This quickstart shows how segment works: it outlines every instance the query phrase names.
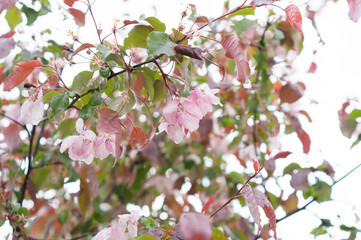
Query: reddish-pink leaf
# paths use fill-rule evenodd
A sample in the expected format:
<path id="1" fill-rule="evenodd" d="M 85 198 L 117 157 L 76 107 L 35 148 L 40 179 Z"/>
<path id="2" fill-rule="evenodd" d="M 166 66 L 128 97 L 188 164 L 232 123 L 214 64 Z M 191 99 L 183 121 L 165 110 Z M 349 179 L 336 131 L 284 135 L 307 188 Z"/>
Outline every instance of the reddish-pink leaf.
<path id="1" fill-rule="evenodd" d="M 302 16 L 297 6 L 293 4 L 287 6 L 285 10 L 287 16 L 287 20 L 296 31 L 300 32 L 302 36 L 302 41 L 304 38 L 302 28 Z"/>
<path id="2" fill-rule="evenodd" d="M 5 79 L 4 84 L 4 91 L 10 91 L 17 86 L 23 83 L 28 76 L 32 73 L 35 67 L 41 66 L 43 65 L 41 61 L 37 60 L 32 60 L 27 62 L 26 62 L 19 65 L 16 68 L 13 73 L 12 73 Z"/>
<path id="3" fill-rule="evenodd" d="M 83 44 L 74 51 L 71 56 L 70 59 L 77 54 L 82 51 L 86 49 L 95 48 L 95 46 L 89 43 L 85 43 Z"/>
<path id="4" fill-rule="evenodd" d="M 28 192 L 31 198 L 34 203 L 35 205 L 37 201 L 36 194 L 37 193 L 36 188 L 34 184 L 30 178 L 28 180 L 27 178 L 26 184 Z"/>
<path id="5" fill-rule="evenodd" d="M 19 134 L 21 127 L 17 124 L 12 122 L 9 126 L 5 127 L 1 126 L 1 131 L 4 136 L 4 138 L 3 143 L 4 141 L 7 145 L 7 148 L 11 151 L 17 147 L 18 147 L 21 142 L 21 140 Z"/>
<path id="6" fill-rule="evenodd" d="M 74 17 L 75 23 L 79 26 L 84 26 L 85 24 L 85 14 L 81 11 L 77 9 L 71 8 L 68 9 L 68 10 L 70 14 Z"/>
<path id="7" fill-rule="evenodd" d="M 49 76 L 47 80 L 47 84 L 52 87 L 55 87 L 58 83 L 58 79 L 57 75 L 53 74 Z"/>
<path id="8" fill-rule="evenodd" d="M 250 74 L 250 69 L 248 61 L 249 59 L 247 48 L 247 46 L 241 42 L 236 34 L 232 34 L 224 37 L 221 41 L 221 43 L 225 51 L 225 56 L 228 58 L 234 59 L 235 61 L 236 66 L 237 70 L 237 80 L 242 83 L 245 83 Z"/>
<path id="9" fill-rule="evenodd" d="M 8 9 L 9 9 L 15 6 L 15 3 L 18 1 L 16 0 L 0 0 L 0 14 L 3 10 Z"/>
<path id="10" fill-rule="evenodd" d="M 343 102 L 342 108 L 338 111 L 338 115 L 340 123 L 340 124 L 344 123 L 342 122 L 348 118 L 348 114 L 346 113 L 346 109 L 350 104 L 349 100 L 348 102 L 347 100 L 344 104 Z"/>
<path id="11" fill-rule="evenodd" d="M 303 130 L 302 130 L 298 132 L 297 133 L 298 137 L 303 145 L 303 152 L 307 154 L 308 154 L 310 150 L 310 146 L 311 142 L 309 135 Z"/>
<path id="12" fill-rule="evenodd" d="M 64 0 L 64 3 L 70 7 L 72 7 L 75 2 L 79 0 Z"/>
<path id="13" fill-rule="evenodd" d="M 273 157 L 272 159 L 276 160 L 277 159 L 281 158 L 285 158 L 289 155 L 293 153 L 292 152 L 286 151 L 282 152 L 280 152 Z"/>
<path id="14" fill-rule="evenodd" d="M 3 67 L 0 67 L 0 85 L 2 83 L 3 73 L 4 68 L 5 70 L 5 66 L 1 66 Z"/>
<path id="15" fill-rule="evenodd" d="M 0 37 L 0 59 L 7 57 L 10 52 L 15 46 L 16 44 L 13 38 L 11 37 L 16 33 L 14 32 L 10 32 L 1 36 Z"/>
<path id="16" fill-rule="evenodd" d="M 139 127 L 134 127 L 131 132 L 129 142 L 131 147 L 134 148 L 138 145 L 140 146 L 143 145 L 146 139 L 145 134 L 143 129 Z"/>
<path id="17" fill-rule="evenodd" d="M 304 190 L 308 184 L 308 180 L 307 178 L 310 171 L 304 170 L 306 171 L 298 171 L 297 173 L 293 174 L 291 179 L 290 184 L 295 190 Z"/>
<path id="18" fill-rule="evenodd" d="M 259 170 L 259 162 L 257 160 L 253 160 L 253 165 L 255 172 L 258 172 Z"/>
<path id="19" fill-rule="evenodd" d="M 296 84 L 295 84 L 288 82 L 287 84 L 281 87 L 279 94 L 281 101 L 285 103 L 291 103 L 295 102 L 300 99 L 303 95 L 301 90 L 299 86 Z"/>
<path id="20" fill-rule="evenodd" d="M 198 27 L 202 27 L 206 25 L 210 24 L 210 22 L 208 18 L 204 16 L 198 16 L 200 17 L 196 17 L 194 21 L 194 22 Z"/>
<path id="21" fill-rule="evenodd" d="M 260 222 L 260 215 L 259 211 L 258 206 L 262 207 L 265 213 L 269 220 L 271 228 L 274 232 L 274 236 L 276 240 L 277 239 L 276 228 L 276 220 L 274 210 L 272 205 L 268 199 L 267 198 L 265 194 L 258 190 L 247 185 L 243 188 L 242 192 L 242 196 L 243 196 L 253 218 L 254 218 L 255 222 L 258 226 L 258 228 L 259 232 L 262 228 Z"/>
<path id="22" fill-rule="evenodd" d="M 317 71 L 317 67 L 316 63 L 312 62 L 310 67 L 308 71 L 308 73 L 315 73 L 316 69 Z"/>
<path id="23" fill-rule="evenodd" d="M 204 205 L 201 212 L 204 213 L 207 211 L 213 202 L 218 193 L 216 193 L 212 195 Z"/>
<path id="24" fill-rule="evenodd" d="M 98 111 L 98 118 L 96 128 L 98 133 L 102 132 L 115 133 L 121 133 L 121 129 L 122 123 L 120 119 L 118 117 L 118 112 L 112 110 L 107 108 L 103 108 Z"/>
<path id="25" fill-rule="evenodd" d="M 213 228 L 209 218 L 206 216 L 202 214 L 198 213 L 183 213 L 180 218 L 179 222 L 180 228 L 180 230 L 182 234 L 185 238 L 187 240 L 213 240 L 212 234 L 213 230 Z"/>
<path id="26" fill-rule="evenodd" d="M 126 26 L 131 24 L 135 24 L 140 23 L 138 21 L 134 20 L 124 20 L 123 23 L 124 25 L 122 26 Z"/>
<path id="27" fill-rule="evenodd" d="M 348 15 L 351 20 L 355 22 L 357 22 L 361 16 L 361 0 L 347 0 L 349 7 L 349 11 Z"/>

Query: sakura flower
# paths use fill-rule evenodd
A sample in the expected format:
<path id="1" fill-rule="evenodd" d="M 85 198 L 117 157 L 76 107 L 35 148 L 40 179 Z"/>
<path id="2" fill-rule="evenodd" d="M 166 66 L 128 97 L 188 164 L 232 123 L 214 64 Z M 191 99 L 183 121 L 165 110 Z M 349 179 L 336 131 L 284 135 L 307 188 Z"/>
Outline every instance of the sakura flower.
<path id="1" fill-rule="evenodd" d="M 21 108 L 20 115 L 20 119 L 26 124 L 38 125 L 42 119 L 42 118 L 44 114 L 44 104 L 41 100 L 43 95 L 41 88 L 36 99 L 32 98 L 27 99 L 23 104 Z"/>
<path id="2" fill-rule="evenodd" d="M 116 138 L 115 134 L 110 134 L 106 132 L 101 132 L 97 137 L 95 141 L 95 149 L 96 147 L 95 156 L 100 159 L 102 159 L 101 160 L 105 158 L 110 154 L 111 154 L 115 157 L 116 142 Z"/>
<path id="3" fill-rule="evenodd" d="M 166 131 L 170 139 L 171 139 L 177 144 L 179 144 L 185 137 L 185 132 L 184 128 L 177 123 L 173 123 L 163 122 L 159 125 L 159 132 Z"/>
<path id="4" fill-rule="evenodd" d="M 129 214 L 118 215 L 119 219 L 118 224 L 114 225 L 111 227 L 103 229 L 91 239 L 94 240 L 127 240 L 129 239 L 137 236 L 138 228 L 139 212 L 137 211 L 133 211 Z"/>
<path id="5" fill-rule="evenodd" d="M 191 131 L 198 129 L 199 125 L 199 120 L 203 117 L 201 111 L 195 102 L 190 100 L 186 98 L 176 98 L 169 102 L 166 106 L 163 111 L 163 116 L 168 124 L 178 124 L 188 130 Z"/>
<path id="6" fill-rule="evenodd" d="M 84 124 L 83 119 L 79 118 L 76 123 L 76 130 L 81 135 L 75 135 L 69 136 L 64 139 L 63 140 L 60 148 L 60 152 L 63 153 L 67 148 L 68 150 L 69 156 L 72 160 L 76 160 L 83 161 L 88 164 L 90 164 L 96 154 L 94 150 L 94 144 L 96 140 L 96 135 L 93 131 L 89 130 L 84 130 Z"/>

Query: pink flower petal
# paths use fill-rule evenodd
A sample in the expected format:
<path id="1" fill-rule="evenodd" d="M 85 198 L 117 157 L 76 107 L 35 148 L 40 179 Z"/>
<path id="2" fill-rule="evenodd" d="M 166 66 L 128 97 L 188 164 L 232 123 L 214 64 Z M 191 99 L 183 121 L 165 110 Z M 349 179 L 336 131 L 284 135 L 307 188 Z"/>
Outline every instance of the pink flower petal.
<path id="1" fill-rule="evenodd" d="M 84 122 L 82 118 L 78 118 L 78 120 L 76 122 L 76 128 L 77 132 L 81 134 L 83 131 L 84 126 Z"/>
<path id="2" fill-rule="evenodd" d="M 185 134 L 183 128 L 178 124 L 169 124 L 166 130 L 169 137 L 171 139 L 177 144 L 179 144 L 185 138 Z"/>
<path id="3" fill-rule="evenodd" d="M 63 140 L 60 148 L 60 152 L 62 153 L 71 146 L 72 146 L 75 141 L 77 140 L 78 136 L 69 136 L 67 137 Z"/>

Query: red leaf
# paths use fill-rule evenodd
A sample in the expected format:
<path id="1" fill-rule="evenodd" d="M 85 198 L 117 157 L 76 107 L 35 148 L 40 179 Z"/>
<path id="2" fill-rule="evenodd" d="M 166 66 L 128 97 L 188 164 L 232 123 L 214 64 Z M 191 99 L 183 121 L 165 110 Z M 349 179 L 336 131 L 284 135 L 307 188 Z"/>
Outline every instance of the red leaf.
<path id="1" fill-rule="evenodd" d="M 308 180 L 307 178 L 310 171 L 306 170 L 304 171 L 298 171 L 297 173 L 293 174 L 291 179 L 290 184 L 295 190 L 304 190 L 308 184 Z"/>
<path id="2" fill-rule="evenodd" d="M 7 145 L 7 148 L 11 151 L 17 147 L 18 147 L 21 142 L 21 140 L 19 134 L 21 127 L 17 124 L 12 122 L 8 127 L 5 127 L 1 126 L 1 131 L 4 136 L 4 138 L 3 143 L 4 141 Z"/>
<path id="3" fill-rule="evenodd" d="M 1 36 L 0 37 L 0 59 L 7 57 L 10 52 L 15 46 L 16 44 L 13 38 L 11 37 L 16 33 L 14 32 L 10 32 Z"/>
<path id="4" fill-rule="evenodd" d="M 64 3 L 70 7 L 74 6 L 72 5 L 78 0 L 64 0 Z"/>
<path id="5" fill-rule="evenodd" d="M 310 146 L 311 142 L 309 135 L 303 130 L 302 130 L 298 132 L 297 133 L 298 137 L 303 145 L 303 152 L 306 154 L 308 154 L 310 150 Z"/>
<path id="6" fill-rule="evenodd" d="M 289 155 L 293 153 L 292 152 L 286 151 L 282 152 L 280 152 L 273 157 L 272 159 L 276 160 L 277 159 L 281 158 L 285 158 Z"/>
<path id="7" fill-rule="evenodd" d="M 179 222 L 180 228 L 180 230 L 182 234 L 185 238 L 187 240 L 213 240 L 212 234 L 213 230 L 213 228 L 209 218 L 206 216 L 202 214 L 198 213 L 183 213 L 180 218 Z"/>
<path id="8" fill-rule="evenodd" d="M 134 148 L 138 145 L 143 145 L 146 139 L 145 134 L 143 129 L 139 127 L 134 127 L 131 132 L 130 137 L 130 138 L 129 142 L 131 147 Z"/>
<path id="9" fill-rule="evenodd" d="M 115 133 L 121 133 L 121 129 L 122 123 L 120 119 L 118 117 L 118 112 L 112 110 L 107 108 L 103 108 L 98 111 L 98 118 L 96 128 L 98 133 L 102 132 Z"/>
<path id="10" fill-rule="evenodd" d="M 137 75 L 135 82 L 133 86 L 133 89 L 137 96 L 141 96 L 141 93 L 144 86 L 143 87 L 143 82 L 141 76 L 139 75 Z"/>
<path id="11" fill-rule="evenodd" d="M 225 50 L 225 56 L 228 58 L 234 59 L 235 61 L 236 66 L 237 70 L 237 80 L 242 83 L 245 83 L 250 74 L 250 69 L 248 61 L 249 57 L 248 56 L 247 46 L 241 42 L 236 34 L 232 34 L 224 37 L 221 41 L 222 46 Z"/>
<path id="12" fill-rule="evenodd" d="M 200 17 L 196 17 L 194 21 L 194 22 L 198 27 L 202 27 L 206 25 L 210 24 L 210 22 L 208 18 L 204 16 L 198 16 Z"/>
<path id="13" fill-rule="evenodd" d="M 0 0 L 0 14 L 3 10 L 8 9 L 9 9 L 15 6 L 15 3 L 18 1 L 16 0 Z"/>
<path id="14" fill-rule="evenodd" d="M 312 62 L 310 67 L 308 71 L 308 73 L 315 73 L 315 72 L 317 69 L 317 65 L 313 62 Z"/>
<path id="15" fill-rule="evenodd" d="M 302 92 L 299 86 L 290 82 L 285 85 L 281 87 L 279 94 L 281 101 L 287 103 L 293 103 L 300 99 L 302 96 Z"/>
<path id="16" fill-rule="evenodd" d="M 55 87 L 58 83 L 58 79 L 57 75 L 53 74 L 49 76 L 47 80 L 47 83 L 50 85 L 48 86 Z"/>
<path id="17" fill-rule="evenodd" d="M 361 0 L 347 0 L 349 7 L 349 11 L 348 15 L 351 20 L 355 22 L 357 22 L 361 16 Z"/>
<path id="18" fill-rule="evenodd" d="M 216 193 L 212 195 L 204 205 L 201 212 L 204 213 L 207 211 L 213 202 L 218 193 Z"/>
<path id="19" fill-rule="evenodd" d="M 37 193 L 36 188 L 34 184 L 30 178 L 26 181 L 27 190 L 31 198 L 34 203 L 35 205 L 37 201 L 36 194 Z"/>
<path id="20" fill-rule="evenodd" d="M 75 23 L 79 26 L 84 26 L 85 24 L 85 14 L 81 11 L 77 9 L 71 8 L 68 9 L 68 10 L 70 14 L 74 17 Z"/>
<path id="21" fill-rule="evenodd" d="M 131 24 L 135 24 L 140 23 L 138 21 L 134 20 L 124 20 L 123 24 L 125 24 L 122 26 L 126 26 Z"/>
<path id="22" fill-rule="evenodd" d="M 274 238 L 277 239 L 276 228 L 276 220 L 274 210 L 272 205 L 265 195 L 260 191 L 247 185 L 243 188 L 242 192 L 242 196 L 243 196 L 253 218 L 254 218 L 255 222 L 258 226 L 258 228 L 259 232 L 262 228 L 260 222 L 260 215 L 259 211 L 258 206 L 262 207 L 265 213 L 269 220 L 271 228 L 274 232 Z"/>
<path id="23" fill-rule="evenodd" d="M 95 46 L 89 43 L 85 43 L 83 44 L 74 51 L 71 56 L 70 59 L 73 59 L 71 58 L 80 52 L 86 49 L 93 48 L 95 48 Z"/>
<path id="24" fill-rule="evenodd" d="M 5 79 L 4 84 L 4 91 L 10 91 L 17 86 L 23 83 L 28 76 L 32 73 L 35 67 L 43 65 L 41 61 L 37 60 L 32 60 L 21 64 L 15 69 L 13 73 L 12 73 Z"/>
<path id="25" fill-rule="evenodd" d="M 254 160 L 253 162 L 253 166 L 256 173 L 257 172 L 259 171 L 259 162 L 256 160 Z"/>
<path id="26" fill-rule="evenodd" d="M 180 44 L 179 44 L 173 49 L 179 54 L 184 55 L 195 59 L 202 60 L 202 49 L 195 47 L 194 47 L 187 45 L 187 46 Z"/>
<path id="27" fill-rule="evenodd" d="M 292 4 L 288 6 L 287 6 L 285 10 L 287 16 L 287 20 L 296 31 L 300 32 L 302 36 L 302 41 L 304 38 L 302 30 L 302 16 L 297 6 L 293 4 Z"/>
<path id="28" fill-rule="evenodd" d="M 5 70 L 5 66 L 1 66 L 3 67 L 0 67 L 0 85 L 2 83 L 3 73 L 4 68 Z"/>
<path id="29" fill-rule="evenodd" d="M 348 114 L 346 113 L 346 109 L 350 104 L 349 100 L 348 102 L 347 100 L 344 104 L 343 102 L 342 108 L 338 111 L 338 115 L 340 123 L 340 124 L 344 123 L 342 122 L 348 118 Z"/>

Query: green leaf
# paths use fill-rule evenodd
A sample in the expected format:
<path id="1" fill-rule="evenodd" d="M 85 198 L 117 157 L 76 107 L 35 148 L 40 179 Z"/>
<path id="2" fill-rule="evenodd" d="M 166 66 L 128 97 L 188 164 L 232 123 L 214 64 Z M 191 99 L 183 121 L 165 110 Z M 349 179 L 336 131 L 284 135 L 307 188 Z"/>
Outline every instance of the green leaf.
<path id="1" fill-rule="evenodd" d="M 51 119 L 54 115 L 63 110 L 66 110 L 69 105 L 69 99 L 67 95 L 62 93 L 62 94 L 55 95 L 51 100 L 51 104 L 50 105 L 52 109 L 52 111 L 50 115 L 50 117 Z"/>
<path id="2" fill-rule="evenodd" d="M 348 118 L 342 122 L 340 128 L 343 135 L 348 138 L 352 138 L 351 137 L 355 130 L 358 123 L 357 122 L 354 118 Z"/>
<path id="3" fill-rule="evenodd" d="M 163 100 L 165 97 L 166 91 L 165 86 L 163 80 L 155 80 L 153 87 L 154 89 L 154 95 L 153 102 L 154 104 L 158 102 Z"/>
<path id="4" fill-rule="evenodd" d="M 236 13 L 232 13 L 231 16 L 230 14 L 228 18 L 231 18 L 235 16 L 241 15 L 245 16 L 246 15 L 254 15 L 254 8 L 246 8 L 248 9 L 244 9 L 234 12 Z"/>
<path id="5" fill-rule="evenodd" d="M 100 77 L 101 76 L 103 77 L 106 78 L 108 77 L 110 73 L 110 69 L 107 67 L 101 67 L 99 70 Z"/>
<path id="6" fill-rule="evenodd" d="M 88 85 L 89 81 L 92 77 L 93 76 L 93 72 L 87 71 L 82 71 L 74 77 L 73 83 L 71 89 L 73 91 L 79 95 L 86 93 L 89 88 Z"/>
<path id="7" fill-rule="evenodd" d="M 315 186 L 316 192 L 315 190 L 316 196 L 316 200 L 318 203 L 330 200 L 331 198 L 331 193 L 332 191 L 331 186 L 324 182 L 318 181 Z"/>
<path id="8" fill-rule="evenodd" d="M 295 163 L 292 163 L 290 164 L 286 167 L 284 168 L 283 175 L 292 173 L 293 171 L 297 169 L 301 169 L 301 166 L 299 164 Z"/>
<path id="9" fill-rule="evenodd" d="M 156 238 L 148 235 L 142 235 L 137 237 L 133 240 L 157 240 L 160 238 Z"/>
<path id="10" fill-rule="evenodd" d="M 102 44 L 98 44 L 100 45 L 97 45 L 97 48 L 99 52 L 100 52 L 102 56 L 101 59 L 104 60 L 106 59 L 109 54 L 109 52 L 106 46 Z"/>
<path id="11" fill-rule="evenodd" d="M 74 161 L 70 159 L 66 153 L 62 153 L 64 154 L 59 154 L 59 159 L 63 162 L 65 166 L 68 170 L 69 173 L 67 181 L 64 183 L 74 182 L 78 180 L 79 178 L 79 176 L 75 169 L 74 169 L 72 164 L 73 162 Z"/>
<path id="12" fill-rule="evenodd" d="M 161 32 L 165 32 L 166 28 L 166 25 L 159 20 L 158 18 L 154 17 L 150 17 L 143 19 L 148 22 L 148 23 L 152 25 L 155 30 Z"/>
<path id="13" fill-rule="evenodd" d="M 245 19 L 236 22 L 234 28 L 237 34 L 239 35 L 244 32 L 248 30 L 253 28 L 256 23 L 256 21 L 247 19 L 246 17 Z"/>
<path id="14" fill-rule="evenodd" d="M 64 138 L 73 134 L 75 127 L 76 120 L 73 118 L 69 118 L 64 120 L 59 124 L 59 125 L 53 138 L 55 139 L 53 140 L 60 139 L 64 139 Z"/>
<path id="15" fill-rule="evenodd" d="M 355 119 L 361 117 L 361 110 L 357 109 L 355 109 L 347 116 L 350 118 Z"/>
<path id="16" fill-rule="evenodd" d="M 227 239 L 224 235 L 218 228 L 214 227 L 213 228 L 213 234 L 212 232 L 213 238 L 215 240 L 227 240 Z"/>
<path id="17" fill-rule="evenodd" d="M 26 16 L 27 18 L 27 25 L 30 25 L 34 23 L 38 17 L 39 15 L 39 13 L 34 10 L 34 9 L 26 7 L 27 6 L 23 5 L 22 10 Z"/>
<path id="18" fill-rule="evenodd" d="M 150 69 L 146 67 L 139 72 L 143 83 L 144 88 L 146 89 L 151 100 L 152 99 L 154 98 L 154 88 L 153 84 L 154 78 L 154 72 Z"/>
<path id="19" fill-rule="evenodd" d="M 141 25 L 137 25 L 133 27 L 133 28 L 129 33 L 127 38 L 124 39 L 124 48 L 136 47 L 147 48 L 147 42 L 146 42 L 148 34 L 154 30 L 152 27 L 148 26 Z"/>
<path id="20" fill-rule="evenodd" d="M 98 106 L 102 104 L 103 102 L 102 96 L 101 96 L 102 94 L 98 91 L 96 91 L 92 93 L 92 96 L 90 100 L 90 104 L 93 106 Z"/>
<path id="21" fill-rule="evenodd" d="M 108 108 L 118 112 L 119 111 L 120 111 L 119 114 L 120 117 L 131 111 L 136 103 L 134 94 L 131 89 L 128 91 L 123 91 L 121 94 L 121 96 L 115 98 L 108 104 Z"/>
<path id="22" fill-rule="evenodd" d="M 91 107 L 90 106 L 88 103 L 87 105 L 83 106 L 79 112 L 79 114 L 80 118 L 81 118 L 85 121 L 91 117 L 93 113 L 93 110 L 95 110 Z"/>
<path id="23" fill-rule="evenodd" d="M 105 61 L 108 62 L 114 61 L 118 66 L 123 66 L 124 64 L 124 62 L 123 62 L 121 57 L 117 54 L 113 53 L 111 53 L 106 57 Z"/>
<path id="24" fill-rule="evenodd" d="M 14 7 L 12 8 L 7 10 L 7 12 L 5 16 L 5 20 L 6 19 L 11 30 L 12 32 L 16 26 L 20 23 L 22 22 L 21 12 L 18 8 Z"/>
<path id="25" fill-rule="evenodd" d="M 174 56 L 176 53 L 173 49 L 173 47 L 177 46 L 177 44 L 171 41 L 171 40 L 168 35 L 162 32 L 155 31 L 150 33 L 149 34 L 147 38 L 147 43 L 149 47 L 148 51 L 149 55 L 153 57 L 158 55 L 161 54 L 165 54 L 170 56 Z"/>

